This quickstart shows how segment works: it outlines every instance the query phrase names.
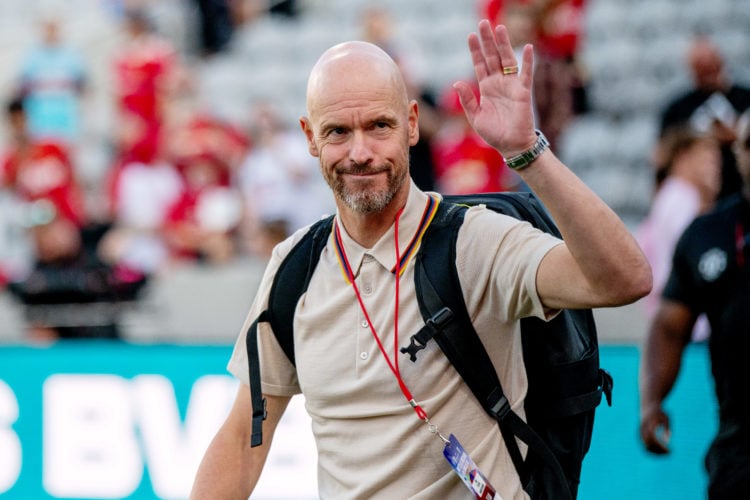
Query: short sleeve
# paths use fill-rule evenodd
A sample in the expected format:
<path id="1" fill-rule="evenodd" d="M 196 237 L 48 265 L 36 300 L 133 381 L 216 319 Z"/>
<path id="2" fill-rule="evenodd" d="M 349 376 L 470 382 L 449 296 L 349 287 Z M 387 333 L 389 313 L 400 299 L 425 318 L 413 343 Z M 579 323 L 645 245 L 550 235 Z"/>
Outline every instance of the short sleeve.
<path id="1" fill-rule="evenodd" d="M 689 249 L 692 239 L 691 232 L 692 224 L 683 234 L 678 241 L 672 259 L 672 265 L 670 273 L 661 296 L 666 299 L 682 303 L 692 310 L 697 312 L 699 310 L 701 301 L 697 299 L 699 291 L 695 278 L 695 274 L 689 258 Z"/>
<path id="2" fill-rule="evenodd" d="M 501 322 L 512 322 L 524 317 L 533 316 L 549 320 L 557 311 L 550 311 L 543 306 L 536 287 L 537 270 L 543 258 L 553 247 L 562 244 L 562 240 L 535 228 L 527 222 L 496 213 L 484 207 L 473 207 L 467 211 L 464 223 L 460 231 L 457 246 L 457 266 L 468 310 L 489 310 Z"/>
<path id="3" fill-rule="evenodd" d="M 308 228 L 299 231 L 276 247 L 267 266 L 255 297 L 234 346 L 232 354 L 227 366 L 227 370 L 240 381 L 249 385 L 249 368 L 246 344 L 248 330 L 255 320 L 267 306 L 268 299 L 275 274 L 284 258 Z M 300 392 L 295 369 L 284 353 L 277 341 L 269 324 L 264 322 L 258 324 L 257 332 L 260 357 L 262 391 L 267 394 L 282 396 L 290 396 Z"/>

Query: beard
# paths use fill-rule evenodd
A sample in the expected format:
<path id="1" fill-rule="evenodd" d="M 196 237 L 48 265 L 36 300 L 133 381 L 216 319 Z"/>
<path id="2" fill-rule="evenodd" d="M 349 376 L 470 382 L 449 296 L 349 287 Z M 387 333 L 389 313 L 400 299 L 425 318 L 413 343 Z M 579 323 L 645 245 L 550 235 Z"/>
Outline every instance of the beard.
<path id="1" fill-rule="evenodd" d="M 337 198 L 353 211 L 363 214 L 375 213 L 385 209 L 402 186 L 407 176 L 408 169 L 388 169 L 385 189 L 373 189 L 365 184 L 355 189 L 345 183 L 342 175 L 326 175 L 326 180 Z M 354 174 L 372 171 L 372 167 L 355 165 L 348 171 Z"/>

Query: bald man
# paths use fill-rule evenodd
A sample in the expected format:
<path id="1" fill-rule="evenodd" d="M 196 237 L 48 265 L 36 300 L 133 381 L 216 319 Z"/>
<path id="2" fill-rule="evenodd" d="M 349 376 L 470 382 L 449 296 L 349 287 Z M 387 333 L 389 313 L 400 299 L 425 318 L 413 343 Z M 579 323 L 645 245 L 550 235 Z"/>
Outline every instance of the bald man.
<path id="1" fill-rule="evenodd" d="M 692 40 L 687 53 L 686 64 L 693 81 L 693 88 L 672 97 L 665 105 L 660 115 L 659 140 L 656 146 L 656 156 L 661 156 L 667 147 L 668 137 L 674 130 L 685 127 L 690 127 L 701 133 L 710 133 L 718 140 L 722 149 L 722 185 L 719 195 L 720 199 L 733 195 L 740 191 L 742 183 L 731 148 L 735 138 L 734 126 L 736 118 L 750 107 L 750 89 L 733 81 L 726 67 L 726 62 L 718 46 L 710 39 L 704 36 L 697 36 Z"/>
<path id="2" fill-rule="evenodd" d="M 262 446 L 250 447 L 251 405 L 244 332 L 267 304 L 269 289 L 279 264 L 304 233 L 304 229 L 276 247 L 227 368 L 242 382 L 232 410 L 206 452 L 194 485 L 192 498 L 247 498 L 259 478 L 276 425 L 293 394 L 304 394 L 318 451 L 318 484 L 321 498 L 474 498 L 443 456 L 444 442 L 429 430 L 455 435 L 504 499 L 527 498 L 495 422 L 484 411 L 439 349 L 429 349 L 419 362 L 399 365 L 393 354 L 424 324 L 415 299 L 412 241 L 418 243 L 440 195 L 420 191 L 409 178 L 408 150 L 419 138 L 417 103 L 408 99 L 404 82 L 395 63 L 380 49 L 364 42 L 347 42 L 328 49 L 311 70 L 307 92 L 307 116 L 299 120 L 311 154 L 319 159 L 321 171 L 331 188 L 337 207 L 334 229 L 305 294 L 297 305 L 294 323 L 296 368 L 286 359 L 267 324 L 259 324 L 258 335 L 261 356 L 262 388 L 268 410 Z M 651 268 L 620 219 L 547 149 L 542 133 L 534 129 L 531 101 L 533 47 L 525 47 L 521 73 L 505 28 L 482 21 L 468 40 L 481 96 L 477 99 L 466 81 L 455 84 L 468 119 L 480 135 L 519 169 L 519 174 L 545 203 L 561 229 L 565 242 L 480 206 L 468 210 L 456 244 L 456 260 L 460 282 L 473 284 L 461 290 L 474 325 L 492 358 L 512 408 L 522 414 L 527 385 L 520 342 L 520 317 L 550 318 L 561 308 L 613 306 L 635 301 L 651 290 Z"/>

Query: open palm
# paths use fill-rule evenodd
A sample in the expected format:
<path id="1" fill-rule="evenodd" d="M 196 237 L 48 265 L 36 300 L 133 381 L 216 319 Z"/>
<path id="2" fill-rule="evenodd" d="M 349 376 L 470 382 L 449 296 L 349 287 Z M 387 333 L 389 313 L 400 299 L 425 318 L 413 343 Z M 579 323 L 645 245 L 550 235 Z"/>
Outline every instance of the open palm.
<path id="1" fill-rule="evenodd" d="M 530 44 L 524 47 L 521 72 L 511 72 L 518 64 L 505 27 L 500 25 L 493 30 L 487 20 L 479 22 L 479 34 L 473 33 L 469 35 L 468 42 L 480 94 L 479 99 L 474 95 L 469 84 L 465 82 L 457 82 L 455 86 L 469 122 L 479 135 L 489 144 L 497 149 L 507 158 L 522 152 L 532 147 L 536 140 L 532 108 L 533 50 Z"/>

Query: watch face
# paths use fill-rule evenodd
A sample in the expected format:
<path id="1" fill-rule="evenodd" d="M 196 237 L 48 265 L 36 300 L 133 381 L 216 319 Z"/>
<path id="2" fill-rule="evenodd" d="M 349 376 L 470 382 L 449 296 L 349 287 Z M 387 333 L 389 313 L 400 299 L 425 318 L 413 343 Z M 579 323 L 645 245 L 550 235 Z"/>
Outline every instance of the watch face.
<path id="1" fill-rule="evenodd" d="M 541 131 L 536 130 L 537 140 L 532 148 L 506 160 L 506 165 L 510 168 L 516 170 L 520 170 L 526 167 L 540 155 L 549 147 L 549 143 Z"/>

